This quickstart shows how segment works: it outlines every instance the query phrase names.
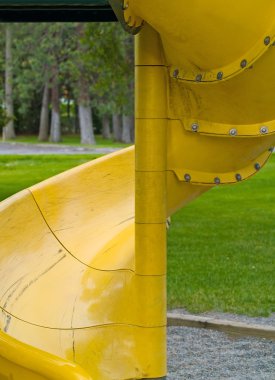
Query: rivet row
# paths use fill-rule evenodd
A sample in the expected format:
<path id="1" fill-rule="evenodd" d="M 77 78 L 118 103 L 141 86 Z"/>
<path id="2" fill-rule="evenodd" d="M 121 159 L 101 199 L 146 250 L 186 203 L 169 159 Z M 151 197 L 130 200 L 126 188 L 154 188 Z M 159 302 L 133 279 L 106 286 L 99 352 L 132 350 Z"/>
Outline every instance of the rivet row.
<path id="1" fill-rule="evenodd" d="M 268 127 L 266 126 L 261 126 L 259 130 L 260 134 L 267 134 L 269 131 Z M 238 134 L 238 130 L 235 128 L 231 128 L 228 133 L 229 133 L 230 136 L 237 136 Z M 198 123 L 194 123 L 191 125 L 191 129 L 193 132 L 197 132 L 199 129 L 199 125 Z"/>
<path id="2" fill-rule="evenodd" d="M 271 41 L 271 37 L 270 36 L 266 36 L 263 41 L 265 46 L 267 46 L 269 45 Z M 243 59 L 240 63 L 240 67 L 243 68 L 247 67 L 248 63 L 249 62 L 245 59 Z M 216 78 L 217 80 L 221 80 L 223 79 L 224 73 L 221 71 L 217 73 Z M 197 82 L 201 82 L 202 80 L 202 74 L 197 74 L 195 77 L 195 81 Z M 175 69 L 173 73 L 173 77 L 176 78 L 178 78 L 179 73 L 179 69 Z M 123 10 L 127 9 L 129 5 L 130 4 L 125 4 L 127 5 L 123 6 Z M 253 65 L 251 65 L 250 64 L 249 69 L 253 69 Z M 274 45 L 275 45 L 275 41 L 271 44 Z"/>
<path id="3" fill-rule="evenodd" d="M 186 182 L 190 182 L 191 180 L 191 175 L 187 173 L 183 175 Z M 240 173 L 236 173 L 235 175 L 235 179 L 239 182 L 243 179 L 241 174 Z M 213 181 L 213 182 L 217 185 L 221 184 L 221 179 L 219 177 L 215 177 Z M 258 171 L 261 169 L 261 165 L 258 162 L 254 164 L 254 167 L 257 172 Z"/>

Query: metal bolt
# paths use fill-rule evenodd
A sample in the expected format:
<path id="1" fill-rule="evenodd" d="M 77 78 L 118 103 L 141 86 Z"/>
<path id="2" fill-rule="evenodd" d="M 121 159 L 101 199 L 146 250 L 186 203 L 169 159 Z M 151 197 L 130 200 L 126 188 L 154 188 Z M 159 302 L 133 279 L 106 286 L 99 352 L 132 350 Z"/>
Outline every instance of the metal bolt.
<path id="1" fill-rule="evenodd" d="M 264 126 L 263 125 L 260 129 L 260 133 L 263 134 L 269 133 L 268 132 L 268 127 Z"/>
<path id="2" fill-rule="evenodd" d="M 218 72 L 217 75 L 217 79 L 220 80 L 223 78 L 223 72 Z"/>
<path id="3" fill-rule="evenodd" d="M 266 46 L 270 44 L 270 36 L 267 36 L 266 38 L 265 36 L 264 43 Z"/>
<path id="4" fill-rule="evenodd" d="M 245 60 L 242 60 L 240 64 L 241 68 L 245 68 L 247 65 L 247 60 L 243 59 Z"/>
<path id="5" fill-rule="evenodd" d="M 179 74 L 179 70 L 177 69 L 175 69 L 173 73 L 173 77 L 176 78 L 177 78 Z"/>
<path id="6" fill-rule="evenodd" d="M 221 181 L 219 177 L 215 177 L 214 180 L 215 184 L 218 184 L 216 185 L 220 184 Z"/>
<path id="7" fill-rule="evenodd" d="M 122 5 L 122 9 L 123 11 L 127 9 L 128 9 L 129 5 L 129 3 L 124 4 Z"/>
<path id="8" fill-rule="evenodd" d="M 231 130 L 230 128 L 229 134 L 232 136 L 236 136 L 237 134 L 237 129 L 233 128 Z"/>
<path id="9" fill-rule="evenodd" d="M 242 178 L 241 174 L 237 173 L 235 176 L 235 177 L 237 181 L 241 181 L 242 179 Z"/>
<path id="10" fill-rule="evenodd" d="M 196 77 L 196 81 L 199 82 L 202 80 L 202 75 L 200 74 L 199 73 Z"/>
<path id="11" fill-rule="evenodd" d="M 191 128 L 193 132 L 197 132 L 199 128 L 199 125 L 195 123 L 193 123 L 191 127 Z"/>
<path id="12" fill-rule="evenodd" d="M 260 170 L 261 166 L 259 163 L 255 163 L 255 165 L 254 166 L 257 171 Z"/>
<path id="13" fill-rule="evenodd" d="M 190 174 L 186 174 L 185 173 L 184 178 L 186 182 L 190 182 L 191 178 Z"/>

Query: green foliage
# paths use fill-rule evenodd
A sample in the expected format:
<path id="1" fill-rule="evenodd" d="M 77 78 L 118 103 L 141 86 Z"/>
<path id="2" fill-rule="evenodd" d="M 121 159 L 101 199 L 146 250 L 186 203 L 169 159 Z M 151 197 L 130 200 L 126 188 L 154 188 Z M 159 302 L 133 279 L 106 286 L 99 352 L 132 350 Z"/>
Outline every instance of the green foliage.
<path id="1" fill-rule="evenodd" d="M 86 40 L 93 55 L 97 60 L 93 62 L 96 66 L 97 80 L 94 87 L 94 91 L 97 95 L 94 99 L 94 105 L 99 108 L 102 114 L 107 113 L 120 113 L 133 114 L 133 109 L 134 57 L 134 43 L 133 36 L 125 33 L 119 24 L 115 23 L 106 24 L 100 23 L 97 25 L 88 23 L 86 35 Z"/>
<path id="2" fill-rule="evenodd" d="M 275 212 L 275 155 L 263 170 L 251 179 L 233 186 L 221 186 L 211 190 L 180 211 L 172 218 L 172 222 L 168 237 L 168 293 L 169 307 L 184 307 L 193 312 L 202 312 L 212 310 L 266 316 L 275 311 L 275 263 L 274 259 L 275 251 L 275 238 L 273 224 Z"/>
<path id="3" fill-rule="evenodd" d="M 133 38 L 125 33 L 118 23 L 21 23 L 12 25 L 13 31 L 13 48 L 14 100 L 17 132 L 36 133 L 38 129 L 43 89 L 46 81 L 51 81 L 53 67 L 58 67 L 58 77 L 61 96 L 75 104 L 79 91 L 79 80 L 84 78 L 89 83 L 90 95 L 92 102 L 92 107 L 96 109 L 100 117 L 105 114 L 122 113 L 133 114 Z M 0 46 L 2 53 L 0 57 L 0 69 L 4 74 L 4 50 L 5 42 L 3 32 L 0 38 Z M 0 103 L 4 100 L 3 86 L 0 90 Z M 64 118 L 67 129 L 75 119 L 70 120 L 69 126 L 66 118 Z M 3 23 L 0 28 L 4 28 Z"/>

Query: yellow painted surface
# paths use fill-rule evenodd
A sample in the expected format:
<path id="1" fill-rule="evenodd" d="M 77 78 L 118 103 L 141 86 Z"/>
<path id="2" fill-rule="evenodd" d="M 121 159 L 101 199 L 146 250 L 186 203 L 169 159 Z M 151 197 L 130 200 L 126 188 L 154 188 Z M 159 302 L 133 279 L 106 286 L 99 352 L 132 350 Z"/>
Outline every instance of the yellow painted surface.
<path id="1" fill-rule="evenodd" d="M 214 186 L 237 182 L 250 177 L 265 164 L 275 143 L 275 110 L 273 99 L 275 92 L 275 68 L 274 25 L 275 5 L 274 1 L 238 2 L 213 0 L 207 1 L 113 0 L 126 30 L 136 32 L 142 29 L 136 40 L 136 146 L 80 166 L 15 195 L 0 204 L 0 379 L 30 380 L 53 379 L 127 380 L 131 379 L 162 378 L 166 373 L 166 217 Z"/>
<path id="2" fill-rule="evenodd" d="M 22 380 L 26 379 L 31 380 L 63 380 L 67 379 L 76 380 L 92 380 L 92 378 L 79 366 L 72 362 L 59 358 L 18 341 L 6 334 L 0 331 L 0 380 L 7 380 L 11 379 L 16 380 Z"/>
<path id="3" fill-rule="evenodd" d="M 10 336 L 25 344 L 52 354 L 57 357 L 78 363 L 94 380 L 160 377 L 166 370 L 165 355 L 166 345 L 165 341 L 166 317 L 163 313 L 166 301 L 163 297 L 166 285 L 164 274 L 157 276 L 142 276 L 135 272 L 134 241 L 134 149 L 130 148 L 78 167 L 22 192 L 0 203 L 0 242 L 1 246 L 0 265 L 0 296 L 1 302 L 0 327 L 5 337 Z M 0 356 L 11 373 L 16 374 L 17 369 L 5 355 L 4 343 L 0 341 Z M 20 369 L 21 379 L 33 379 L 29 376 L 33 361 L 26 359 L 24 369 Z M 50 368 L 59 368 L 60 364 L 54 360 Z M 63 378 L 72 378 L 69 367 Z M 22 351 L 22 347 L 18 345 L 15 356 Z M 44 378 L 51 379 L 50 373 Z M 153 354 L 155 361 L 149 360 Z"/>

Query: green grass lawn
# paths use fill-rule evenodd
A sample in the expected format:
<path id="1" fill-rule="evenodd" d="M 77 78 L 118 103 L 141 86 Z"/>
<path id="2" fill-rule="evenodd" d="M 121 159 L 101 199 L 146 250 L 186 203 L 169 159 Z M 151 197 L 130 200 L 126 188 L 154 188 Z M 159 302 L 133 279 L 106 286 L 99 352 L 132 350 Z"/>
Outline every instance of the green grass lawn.
<path id="1" fill-rule="evenodd" d="M 100 135 L 96 135 L 95 137 L 96 141 L 96 145 L 80 144 L 80 136 L 78 135 L 64 135 L 61 142 L 56 145 L 71 145 L 75 146 L 92 147 L 100 148 L 113 147 L 126 147 L 132 145 L 130 144 L 126 144 L 119 142 L 114 142 L 113 140 L 105 139 Z M 39 142 L 36 135 L 23 135 L 21 136 L 17 136 L 15 140 L 9 140 L 12 142 L 24 143 L 39 144 L 55 144 L 51 142 Z"/>
<path id="2" fill-rule="evenodd" d="M 84 155 L 0 155 L 0 201 L 15 193 L 23 189 L 70 168 L 76 166 L 100 156 L 98 155 Z"/>
<path id="3" fill-rule="evenodd" d="M 183 307 L 192 312 L 202 312 L 212 310 L 266 316 L 275 311 L 275 201 L 275 154 L 268 163 L 254 178 L 232 186 L 219 186 L 206 193 L 198 199 L 180 211 L 172 217 L 172 224 L 168 234 L 168 301 L 169 307 Z M 38 155 L 34 156 L 0 156 L 0 200 L 22 189 L 69 168 L 90 160 L 96 157 L 91 155 Z"/>
<path id="4" fill-rule="evenodd" d="M 267 165 L 255 176 L 251 179 L 235 185 L 217 187 L 211 190 L 186 207 L 175 214 L 172 218 L 172 223 L 168 236 L 168 297 L 169 307 L 184 307 L 192 312 L 202 312 L 212 310 L 266 316 L 275 311 L 275 159 L 274 154 Z"/>

